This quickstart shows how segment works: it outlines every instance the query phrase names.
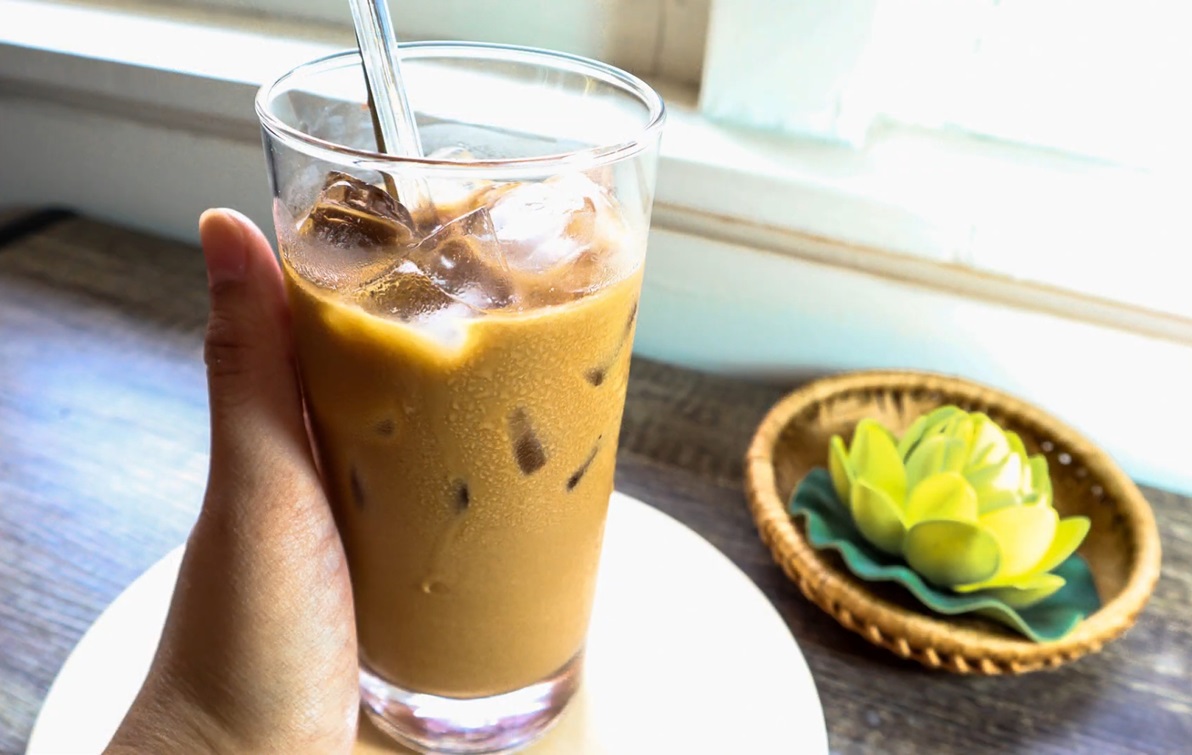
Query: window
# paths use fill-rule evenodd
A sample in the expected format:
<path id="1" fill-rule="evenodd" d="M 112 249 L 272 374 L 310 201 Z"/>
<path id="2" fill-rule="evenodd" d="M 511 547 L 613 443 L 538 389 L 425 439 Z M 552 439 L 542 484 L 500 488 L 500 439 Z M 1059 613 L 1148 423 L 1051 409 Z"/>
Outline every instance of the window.
<path id="1" fill-rule="evenodd" d="M 959 2 L 916 0 L 913 13 L 895 13 L 887 8 L 877 26 L 891 62 L 882 78 L 887 92 L 881 109 L 889 117 L 919 126 L 952 128 L 1128 165 L 1160 169 L 1188 159 L 1192 114 L 1180 95 L 1192 66 L 1192 50 L 1184 38 L 1183 9 L 1168 0 L 966 0 Z"/>
<path id="2" fill-rule="evenodd" d="M 390 0 L 391 15 L 400 36 L 406 39 L 460 39 L 525 45 L 557 49 L 604 60 L 643 76 L 659 76 L 686 83 L 698 83 L 710 0 L 433 0 Z M 243 12 L 247 10 L 267 16 L 319 22 L 350 30 L 352 24 L 348 0 L 191 0 L 187 4 Z"/>
<path id="3" fill-rule="evenodd" d="M 1132 166 L 1159 169 L 1188 160 L 1192 113 L 1179 95 L 1192 62 L 1192 49 L 1183 40 L 1182 10 L 1169 0 L 857 0 L 785 3 L 780 0 L 741 0 L 716 5 L 705 90 L 715 111 L 721 99 L 771 125 L 800 134 L 863 143 L 868 128 L 880 121 L 968 133 Z M 742 55 L 745 41 L 754 54 Z"/>
<path id="4" fill-rule="evenodd" d="M 1182 5 L 1166 0 L 391 0 L 394 17 L 409 39 L 468 38 L 552 47 L 603 59 L 644 76 L 666 95 L 671 115 L 663 146 L 638 350 L 646 355 L 706 368 L 785 374 L 881 365 L 912 366 L 966 374 L 1030 398 L 1073 421 L 1144 477 L 1160 481 L 1184 466 L 1163 428 L 1192 424 L 1192 406 L 1177 400 L 1192 370 L 1192 306 L 1185 261 L 1192 249 L 1192 225 L 1186 223 L 1192 116 L 1183 94 L 1192 48 L 1182 42 Z M 102 217 L 192 239 L 195 215 L 207 206 L 231 203 L 268 226 L 270 215 L 252 99 L 258 84 L 298 62 L 354 44 L 345 0 L 0 0 L 0 204 L 66 203 Z M 1105 399 L 1142 374 L 1150 384 L 1120 408 Z"/>
<path id="5" fill-rule="evenodd" d="M 1180 76 L 1192 67 L 1192 47 L 1181 44 L 1178 4 L 1157 0 L 522 0 L 391 0 L 393 16 L 408 39 L 469 38 L 554 47 L 611 61 L 661 84 L 673 107 L 658 195 L 661 223 L 746 240 L 771 231 L 792 232 L 1008 277 L 1192 320 L 1192 306 L 1170 265 L 1192 244 L 1192 231 L 1179 221 L 1182 174 L 1192 167 L 1192 108 L 1183 107 Z M 220 126 L 247 134 L 253 125 L 246 93 L 262 79 L 307 56 L 353 43 L 347 0 L 216 0 L 56 3 L 46 0 L 0 0 L 11 68 L 7 87 L 26 96 L 41 86 L 46 99 L 93 100 L 99 90 L 122 102 L 168 103 L 174 118 L 205 96 L 204 119 L 214 112 L 240 122 Z M 234 98 L 217 95 L 212 86 L 177 92 L 161 77 L 145 92 L 146 68 L 245 83 Z M 91 69 L 73 80 L 57 54 L 33 66 L 34 48 L 125 63 L 104 76 Z M 872 253 L 850 253 L 849 260 L 867 270 L 884 263 Z"/>
<path id="6" fill-rule="evenodd" d="M 1192 165 L 1192 114 L 1180 93 L 1192 62 L 1192 48 L 1183 41 L 1180 5 L 1160 0 L 847 0 L 785 3 L 780 0 L 738 0 L 714 5 L 701 96 L 703 111 L 721 121 L 852 147 L 832 165 L 853 178 L 854 194 L 880 195 L 887 205 L 908 210 L 932 239 L 914 238 L 884 228 L 875 234 L 809 225 L 808 230 L 886 249 L 895 249 L 1192 319 L 1192 298 L 1185 295 L 1177 262 L 1192 246 L 1192 235 L 1179 220 L 1187 193 L 1181 188 Z M 846 221 L 860 225 L 878 216 L 870 206 Z"/>

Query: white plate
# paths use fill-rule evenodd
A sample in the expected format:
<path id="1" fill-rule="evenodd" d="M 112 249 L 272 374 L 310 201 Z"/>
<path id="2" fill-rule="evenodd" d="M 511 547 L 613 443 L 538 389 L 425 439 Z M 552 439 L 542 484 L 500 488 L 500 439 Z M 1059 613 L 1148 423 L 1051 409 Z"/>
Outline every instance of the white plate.
<path id="1" fill-rule="evenodd" d="M 757 587 L 716 549 L 682 524 L 634 499 L 616 492 L 612 498 L 582 688 L 555 728 L 524 753 L 536 755 L 652 755 L 660 753 L 795 753 L 815 755 L 829 752 L 822 710 L 807 664 L 782 619 Z M 154 654 L 181 561 L 181 547 L 166 556 L 125 590 L 91 627 L 68 658 L 50 690 L 34 728 L 27 751 L 31 755 L 101 753 L 134 698 Z M 358 753 L 404 752 L 364 726 L 356 749 Z"/>

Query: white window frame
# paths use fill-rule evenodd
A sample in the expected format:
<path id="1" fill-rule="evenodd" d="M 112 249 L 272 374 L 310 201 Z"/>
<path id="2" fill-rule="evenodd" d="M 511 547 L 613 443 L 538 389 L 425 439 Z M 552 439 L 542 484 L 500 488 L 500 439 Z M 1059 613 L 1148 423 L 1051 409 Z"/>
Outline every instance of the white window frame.
<path id="1" fill-rule="evenodd" d="M 602 60 L 642 76 L 660 76 L 672 81 L 693 84 L 700 82 L 704 42 L 711 0 L 433 0 L 389 0 L 395 27 L 403 39 L 453 39 L 507 43 L 561 50 Z M 352 28 L 347 0 L 250 0 L 253 11 L 277 19 L 288 19 L 343 30 Z M 231 12 L 243 12 L 246 0 L 184 0 L 183 4 L 200 9 L 218 8 Z"/>
<path id="2" fill-rule="evenodd" d="M 1135 271 L 1164 264 L 1189 250 L 1182 190 L 1137 171 L 960 136 L 886 125 L 861 150 L 722 127 L 699 113 L 695 86 L 650 77 L 668 100 L 669 124 L 664 140 L 637 352 L 701 368 L 753 374 L 802 373 L 880 365 L 917 367 L 965 374 L 1014 391 L 1074 422 L 1144 479 L 1192 491 L 1180 429 L 1192 423 L 1192 406 L 1181 399 L 1192 371 L 1192 318 L 1177 300 L 1188 280 L 1173 280 L 1164 306 L 1128 294 Z M 333 25 L 160 5 L 0 0 L 0 205 L 63 203 L 97 216 L 194 241 L 197 213 L 213 205 L 236 205 L 267 228 L 271 221 L 253 97 L 259 84 L 302 60 L 353 44 L 351 30 Z M 1133 383 L 1129 405 L 1109 398 Z M 1023 270 L 1045 273 L 1024 281 Z"/>

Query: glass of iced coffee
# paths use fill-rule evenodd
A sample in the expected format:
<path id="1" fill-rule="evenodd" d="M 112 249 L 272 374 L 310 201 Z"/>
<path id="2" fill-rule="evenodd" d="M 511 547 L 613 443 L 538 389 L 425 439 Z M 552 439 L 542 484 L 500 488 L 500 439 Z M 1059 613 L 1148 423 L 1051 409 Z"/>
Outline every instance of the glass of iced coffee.
<path id="1" fill-rule="evenodd" d="M 364 708 L 380 728 L 408 745 L 437 752 L 493 752 L 522 745 L 549 727 L 578 686 L 613 473 L 634 333 L 664 109 L 659 96 L 636 77 L 594 61 L 539 50 L 474 44 L 427 43 L 402 46 L 402 66 L 425 157 L 397 159 L 378 150 L 360 58 L 354 51 L 303 65 L 260 91 L 257 102 L 274 199 L 275 226 L 289 295 L 298 364 L 320 469 L 339 524 L 353 582 Z"/>

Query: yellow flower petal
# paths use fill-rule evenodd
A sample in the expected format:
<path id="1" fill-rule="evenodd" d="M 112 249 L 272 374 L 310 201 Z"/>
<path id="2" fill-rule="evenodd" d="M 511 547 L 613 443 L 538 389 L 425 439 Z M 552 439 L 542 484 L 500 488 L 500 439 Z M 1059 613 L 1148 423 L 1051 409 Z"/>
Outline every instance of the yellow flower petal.
<path id="1" fill-rule="evenodd" d="M 953 472 L 943 472 L 925 478 L 913 488 L 907 502 L 905 521 L 908 527 L 921 521 L 934 520 L 958 520 L 975 522 L 977 518 L 978 504 L 976 492 L 960 474 Z"/>
<path id="2" fill-rule="evenodd" d="M 923 440 L 912 453 L 906 464 L 906 475 L 908 484 L 912 487 L 925 478 L 940 472 L 961 472 L 964 467 L 966 448 L 962 440 L 936 435 Z"/>
<path id="3" fill-rule="evenodd" d="M 892 437 L 887 430 L 874 420 L 866 418 L 859 422 L 854 433 L 849 458 L 849 462 L 854 480 L 862 478 L 885 493 L 900 510 L 905 501 L 907 482 L 906 472 Z"/>
<path id="4" fill-rule="evenodd" d="M 1007 506 L 980 517 L 980 523 L 996 540 L 1001 552 L 1001 565 L 994 580 L 1000 583 L 1034 571 L 1050 547 L 1057 529 L 1058 516 L 1053 508 L 1042 506 Z"/>
<path id="5" fill-rule="evenodd" d="M 853 473 L 848 462 L 848 454 L 842 438 L 838 435 L 833 435 L 829 445 L 829 471 L 839 501 L 847 508 L 849 504 Z"/>
<path id="6" fill-rule="evenodd" d="M 945 424 L 941 434 L 951 439 L 962 442 L 964 448 L 963 455 L 966 461 L 970 458 L 977 429 L 975 420 L 972 415 L 964 414 L 955 416 Z"/>
<path id="7" fill-rule="evenodd" d="M 965 477 L 973 487 L 980 500 L 991 499 L 1003 492 L 1009 492 L 1018 493 L 1020 487 L 1023 465 L 1022 457 L 1011 454 L 1002 457 L 1001 461 L 995 464 L 975 469 L 971 468 L 965 472 Z"/>
<path id="8" fill-rule="evenodd" d="M 1011 446 L 1002 429 L 991 419 L 983 413 L 975 413 L 971 415 L 972 425 L 972 431 L 971 450 L 969 456 L 973 464 L 982 466 L 1000 463 L 1002 459 L 1009 455 L 1011 451 Z"/>
<path id="9" fill-rule="evenodd" d="M 1054 537 L 1048 549 L 1035 568 L 1036 572 L 1049 572 L 1061 564 L 1077 549 L 1088 533 L 1091 524 L 1089 518 L 1082 516 L 1074 516 L 1065 518 L 1058 522 Z"/>
<path id="10" fill-rule="evenodd" d="M 1025 608 L 1038 603 L 1051 596 L 1066 584 L 1065 580 L 1060 576 L 1052 574 L 1040 574 L 1024 578 L 1011 585 L 993 588 L 986 591 L 989 596 L 1005 603 L 1015 609 Z M 957 592 L 969 592 L 961 587 L 956 587 Z"/>
<path id="11" fill-rule="evenodd" d="M 1021 464 L 1021 473 L 1018 488 L 1023 495 L 1030 495 L 1033 491 L 1032 480 L 1032 471 L 1030 467 L 1028 455 L 1023 442 L 1018 434 L 1012 431 L 1006 431 L 1005 435 L 1011 449 L 1011 453 L 1020 458 Z"/>
<path id="12" fill-rule="evenodd" d="M 1022 457 L 1025 460 L 1028 456 L 1025 446 L 1019 435 L 1015 431 L 1006 430 L 1004 434 L 1005 438 L 1009 445 L 1011 452 Z"/>
<path id="13" fill-rule="evenodd" d="M 900 555 L 905 531 L 901 510 L 883 490 L 872 484 L 866 478 L 858 478 L 852 486 L 851 510 L 855 524 L 867 540 L 882 551 L 892 555 Z"/>
<path id="14" fill-rule="evenodd" d="M 905 460 L 916 446 L 926 435 L 938 430 L 939 426 L 954 416 L 963 412 L 958 407 L 951 405 L 945 405 L 917 418 L 904 434 L 898 445 L 898 450 L 901 457 Z"/>
<path id="15" fill-rule="evenodd" d="M 921 415 L 910 426 L 903 435 L 898 444 L 898 451 L 901 458 L 905 459 L 909 453 L 922 438 L 928 424 L 927 415 Z"/>
<path id="16" fill-rule="evenodd" d="M 979 497 L 978 517 L 982 517 L 999 509 L 1014 506 L 1023 505 L 1024 502 L 1018 492 L 1014 491 L 1002 491 L 995 493 L 988 493 L 983 497 Z"/>
<path id="17" fill-rule="evenodd" d="M 1050 490 L 1034 492 L 1028 499 L 1023 500 L 1024 504 L 1039 506 L 1052 507 L 1054 503 L 1052 499 Z"/>
<path id="18" fill-rule="evenodd" d="M 945 587 L 978 582 L 985 580 L 997 573 L 1000 561 L 998 544 L 992 535 L 976 524 L 956 521 L 925 521 L 912 526 L 904 538 L 903 551 L 908 564 L 928 581 Z"/>
<path id="19" fill-rule="evenodd" d="M 1031 473 L 1031 489 L 1037 492 L 1046 492 L 1049 501 L 1051 498 L 1052 488 L 1047 459 L 1041 455 L 1036 455 L 1029 458 L 1028 461 Z"/>

